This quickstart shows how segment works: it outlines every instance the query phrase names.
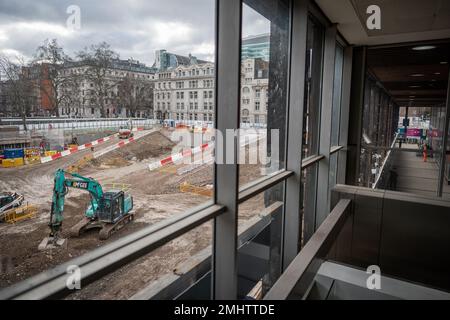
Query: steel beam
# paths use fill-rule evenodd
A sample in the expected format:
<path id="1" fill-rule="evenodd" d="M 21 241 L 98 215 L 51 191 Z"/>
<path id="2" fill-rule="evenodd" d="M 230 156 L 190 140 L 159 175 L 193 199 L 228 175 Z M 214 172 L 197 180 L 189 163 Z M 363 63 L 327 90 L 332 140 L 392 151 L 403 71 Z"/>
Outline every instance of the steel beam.
<path id="1" fill-rule="evenodd" d="M 335 66 L 337 28 L 335 25 L 326 29 L 325 35 L 323 67 L 322 88 L 321 118 L 320 123 L 320 133 L 319 154 L 324 156 L 323 160 L 319 162 L 318 167 L 317 193 L 316 202 L 315 230 L 319 227 L 329 213 L 328 197 L 329 193 L 329 181 L 330 159 L 331 137 L 332 116 Z"/>
<path id="2" fill-rule="evenodd" d="M 340 122 L 339 145 L 343 147 L 343 149 L 338 155 L 337 180 L 337 184 L 345 184 L 346 168 L 347 155 L 348 135 L 349 126 L 350 108 L 351 79 L 352 73 L 353 47 L 345 47 L 344 52 L 343 80 L 342 87 L 341 111 L 340 114 Z"/>
<path id="3" fill-rule="evenodd" d="M 221 153 L 223 161 L 215 164 L 215 202 L 226 207 L 227 211 L 214 221 L 212 277 L 212 299 L 237 299 L 237 233 L 238 211 L 238 143 L 236 135 L 226 135 L 227 129 L 237 130 L 239 126 L 240 78 L 241 44 L 242 4 L 240 0 L 216 0 L 216 106 L 215 121 L 217 130 L 223 134 L 223 145 L 215 147 L 220 149 L 215 153 Z M 232 143 L 232 148 L 224 147 Z"/>
<path id="4" fill-rule="evenodd" d="M 284 249 L 282 266 L 284 270 L 296 256 L 300 248 L 302 224 L 301 213 L 301 197 L 302 149 L 304 98 L 305 91 L 306 53 L 307 28 L 308 16 L 308 0 L 293 0 L 292 5 L 291 48 L 289 90 L 288 121 L 286 165 L 286 169 L 295 173 L 286 181 L 285 188 L 285 195 L 284 234 L 283 247 Z"/>
<path id="5" fill-rule="evenodd" d="M 447 153 L 447 149 L 449 129 L 450 106 L 450 71 L 449 73 L 449 77 L 447 91 L 446 108 L 445 117 L 445 121 L 443 135 L 442 154 L 440 163 L 439 174 L 437 193 L 437 197 L 442 197 L 443 191 L 444 178 Z M 406 136 L 406 130 L 405 133 Z"/>

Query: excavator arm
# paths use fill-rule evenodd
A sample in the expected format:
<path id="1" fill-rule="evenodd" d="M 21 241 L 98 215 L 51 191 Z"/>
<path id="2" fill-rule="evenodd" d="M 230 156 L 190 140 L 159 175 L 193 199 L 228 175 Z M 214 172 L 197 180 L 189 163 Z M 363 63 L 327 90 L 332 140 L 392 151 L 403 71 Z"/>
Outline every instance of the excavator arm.
<path id="1" fill-rule="evenodd" d="M 100 184 L 95 180 L 91 178 L 87 178 L 74 173 L 68 173 L 61 169 L 59 169 L 55 174 L 50 220 L 51 237 L 55 237 L 60 232 L 63 220 L 63 215 L 65 200 L 69 188 L 84 190 L 90 193 L 91 197 L 91 204 L 85 213 L 85 216 L 90 219 L 95 219 L 100 199 L 103 197 L 103 190 Z M 73 178 L 68 179 L 65 175 L 69 175 Z"/>

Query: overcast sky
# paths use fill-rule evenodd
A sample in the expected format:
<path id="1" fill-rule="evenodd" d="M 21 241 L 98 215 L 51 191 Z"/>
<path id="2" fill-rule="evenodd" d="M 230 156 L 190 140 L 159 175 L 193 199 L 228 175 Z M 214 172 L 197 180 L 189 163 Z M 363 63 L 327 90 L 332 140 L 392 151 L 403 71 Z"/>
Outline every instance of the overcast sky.
<path id="1" fill-rule="evenodd" d="M 171 52 L 184 55 L 191 53 L 201 59 L 214 60 L 214 0 L 49 0 L 0 0 L 0 52 L 11 57 L 18 56 L 31 58 L 37 47 L 47 39 L 56 38 L 67 54 L 71 55 L 89 45 L 105 41 L 124 59 L 131 57 L 149 65 L 153 64 L 155 50 L 166 49 Z M 243 36 L 255 35 L 269 32 L 269 22 L 250 8 L 244 7 L 244 17 Z M 69 16 L 66 12 L 69 5 L 78 5 L 81 10 L 81 30 L 73 31 L 67 28 L 67 20 Z"/>

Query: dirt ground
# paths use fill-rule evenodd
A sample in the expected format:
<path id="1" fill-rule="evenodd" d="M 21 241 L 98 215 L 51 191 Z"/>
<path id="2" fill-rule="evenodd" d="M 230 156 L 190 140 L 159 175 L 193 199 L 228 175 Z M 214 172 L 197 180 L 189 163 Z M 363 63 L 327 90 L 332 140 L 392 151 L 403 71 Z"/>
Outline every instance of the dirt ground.
<path id="1" fill-rule="evenodd" d="M 148 164 L 169 155 L 174 144 L 168 137 L 168 132 L 153 132 L 122 148 L 108 153 L 81 168 L 79 174 L 94 178 L 104 186 L 114 183 L 128 184 L 134 201 L 135 220 L 106 241 L 98 241 L 98 231 L 92 230 L 77 238 L 69 238 L 67 250 L 38 251 L 37 247 L 40 242 L 49 233 L 48 224 L 53 182 L 53 172 L 60 167 L 66 168 L 82 158 L 84 154 L 77 154 L 73 158 L 61 159 L 48 164 L 9 170 L 0 170 L 0 187 L 2 191 L 15 191 L 25 195 L 26 200 L 39 206 L 41 212 L 36 218 L 13 225 L 0 224 L 0 259 L 8 262 L 0 274 L 0 288 L 6 287 L 134 232 L 208 201 L 208 197 L 181 192 L 179 188 L 181 183 L 186 182 L 196 186 L 212 185 L 213 164 L 204 165 L 184 174 L 177 174 L 177 170 L 187 166 L 182 164 L 169 166 L 163 170 L 149 171 Z M 172 272 L 181 263 L 193 255 L 211 244 L 211 223 L 209 222 L 145 256 L 110 274 L 69 297 L 73 299 L 124 299 L 130 297 L 163 275 Z M 63 229 L 68 229 L 80 220 L 89 200 L 89 195 L 78 190 L 71 190 L 66 197 Z M 246 220 L 259 213 L 264 206 L 263 196 L 259 195 L 240 206 L 239 211 L 240 220 Z M 260 166 L 256 165 L 241 165 L 240 186 L 260 176 Z M 96 149 L 97 151 L 117 143 L 117 138 Z"/>

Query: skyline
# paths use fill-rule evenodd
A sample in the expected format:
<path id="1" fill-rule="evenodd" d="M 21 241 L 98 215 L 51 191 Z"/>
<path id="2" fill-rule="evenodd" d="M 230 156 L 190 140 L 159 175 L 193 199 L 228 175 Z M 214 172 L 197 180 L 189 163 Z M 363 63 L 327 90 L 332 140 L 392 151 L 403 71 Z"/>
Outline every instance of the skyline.
<path id="1" fill-rule="evenodd" d="M 202 60 L 214 61 L 214 0 L 198 0 L 188 1 L 174 0 L 166 1 L 162 7 L 160 2 L 135 0 L 126 2 L 126 11 L 123 7 L 124 1 L 118 0 L 108 1 L 104 7 L 105 1 L 97 1 L 93 3 L 86 0 L 82 0 L 77 3 L 81 10 L 81 30 L 69 30 L 66 26 L 66 22 L 70 15 L 66 13 L 67 8 L 74 3 L 67 0 L 49 0 L 44 3 L 35 3 L 31 0 L 24 0 L 19 3 L 8 0 L 0 0 L 0 53 L 12 58 L 21 56 L 30 61 L 36 48 L 46 40 L 56 39 L 68 55 L 73 56 L 87 46 L 105 41 L 119 54 L 121 59 L 134 59 L 149 66 L 153 65 L 156 50 L 165 49 L 169 52 L 184 55 L 191 54 Z M 244 5 L 243 16 L 243 38 L 268 33 L 270 24 L 266 19 L 248 7 Z"/>

